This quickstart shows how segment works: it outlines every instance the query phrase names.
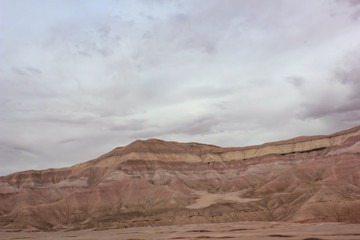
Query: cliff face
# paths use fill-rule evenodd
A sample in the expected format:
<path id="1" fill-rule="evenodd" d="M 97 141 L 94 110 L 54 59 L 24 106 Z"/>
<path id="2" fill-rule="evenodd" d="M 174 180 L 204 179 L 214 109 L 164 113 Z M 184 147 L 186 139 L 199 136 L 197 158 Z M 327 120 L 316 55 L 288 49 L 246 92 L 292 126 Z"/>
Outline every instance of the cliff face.
<path id="1" fill-rule="evenodd" d="M 239 221 L 279 221 L 310 222 L 331 221 L 360 222 L 360 125 L 348 130 L 325 136 L 300 137 L 288 140 L 241 148 L 223 148 L 206 144 L 168 142 L 155 139 L 136 141 L 125 147 L 118 148 L 93 160 L 67 168 L 20 172 L 0 177 L 0 228 L 55 230 L 65 228 L 94 228 L 101 229 L 115 227 Z"/>

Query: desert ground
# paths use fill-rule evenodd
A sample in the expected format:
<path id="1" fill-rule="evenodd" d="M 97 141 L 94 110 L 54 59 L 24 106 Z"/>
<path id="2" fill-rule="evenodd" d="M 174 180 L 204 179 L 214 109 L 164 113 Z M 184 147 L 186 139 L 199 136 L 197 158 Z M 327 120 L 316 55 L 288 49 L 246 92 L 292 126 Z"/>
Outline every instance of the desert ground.
<path id="1" fill-rule="evenodd" d="M 332 239 L 341 240 L 351 240 L 360 239 L 360 224 L 332 223 L 308 223 L 304 224 L 296 223 L 274 222 L 237 222 L 235 223 L 200 224 L 164 226 L 156 227 L 139 227 L 120 229 L 113 229 L 98 231 L 90 229 L 86 230 L 72 231 L 42 232 L 18 232 L 4 231 L 0 232 L 1 239 L 51 239 L 55 240 L 59 239 L 112 239 L 136 240 L 145 239 L 225 239 L 254 240 L 261 239 L 282 240 L 286 239 L 293 240 L 328 240 Z"/>

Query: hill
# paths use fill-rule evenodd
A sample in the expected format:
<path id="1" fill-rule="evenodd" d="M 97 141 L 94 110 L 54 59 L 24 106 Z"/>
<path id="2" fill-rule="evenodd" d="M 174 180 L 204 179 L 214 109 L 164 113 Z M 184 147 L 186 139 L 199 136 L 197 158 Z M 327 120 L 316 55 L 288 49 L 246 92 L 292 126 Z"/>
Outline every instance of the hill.
<path id="1" fill-rule="evenodd" d="M 102 229 L 141 226 L 154 226 L 179 224 L 248 221 L 327 222 L 360 222 L 360 125 L 350 129 L 329 135 L 299 137 L 287 140 L 246 147 L 223 148 L 207 144 L 169 142 L 157 139 L 138 140 L 124 147 L 117 148 L 93 160 L 70 167 L 37 171 L 31 170 L 0 177 L 0 228 L 5 229 L 45 230 L 49 231 L 63 229 L 85 229 L 89 228 Z"/>

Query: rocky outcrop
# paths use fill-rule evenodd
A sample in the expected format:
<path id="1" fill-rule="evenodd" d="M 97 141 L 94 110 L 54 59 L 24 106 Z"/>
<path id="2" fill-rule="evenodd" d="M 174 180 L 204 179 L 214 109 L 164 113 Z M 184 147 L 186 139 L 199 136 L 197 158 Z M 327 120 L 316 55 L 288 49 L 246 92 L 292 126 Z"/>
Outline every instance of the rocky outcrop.
<path id="1" fill-rule="evenodd" d="M 120 147 L 93 160 L 67 168 L 20 172 L 0 177 L 0 227 L 15 229 L 37 229 L 46 230 L 92 228 L 100 229 L 118 227 L 196 223 L 242 221 L 277 221 L 310 222 L 333 221 L 360 222 L 360 125 L 351 129 L 325 136 L 302 137 L 255 146 L 235 148 L 224 148 L 205 144 L 168 142 L 156 139 L 138 140 L 125 147 Z"/>

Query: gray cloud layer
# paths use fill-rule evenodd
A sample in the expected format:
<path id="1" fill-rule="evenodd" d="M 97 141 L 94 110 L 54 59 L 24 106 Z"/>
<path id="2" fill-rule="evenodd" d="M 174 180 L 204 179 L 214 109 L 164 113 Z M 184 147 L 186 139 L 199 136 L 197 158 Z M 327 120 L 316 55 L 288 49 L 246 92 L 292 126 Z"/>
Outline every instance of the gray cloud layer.
<path id="1" fill-rule="evenodd" d="M 168 140 L 205 142 L 222 146 L 241 146 L 302 135 L 329 133 L 359 124 L 360 114 L 360 3 L 354 0 L 294 1 L 225 1 L 58 1 L 43 1 L 0 0 L 0 138 L 1 175 L 20 170 L 67 166 L 94 158 L 118 146 L 127 144 L 138 138 L 160 138 Z"/>

